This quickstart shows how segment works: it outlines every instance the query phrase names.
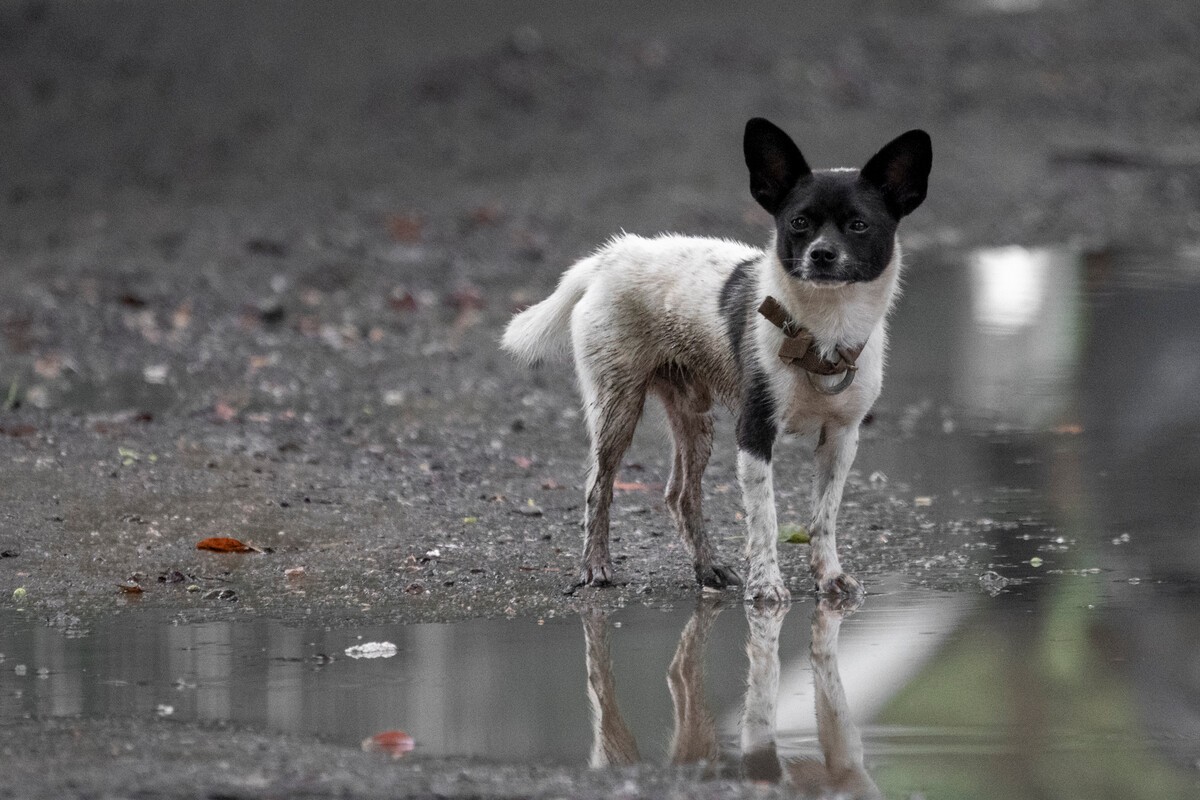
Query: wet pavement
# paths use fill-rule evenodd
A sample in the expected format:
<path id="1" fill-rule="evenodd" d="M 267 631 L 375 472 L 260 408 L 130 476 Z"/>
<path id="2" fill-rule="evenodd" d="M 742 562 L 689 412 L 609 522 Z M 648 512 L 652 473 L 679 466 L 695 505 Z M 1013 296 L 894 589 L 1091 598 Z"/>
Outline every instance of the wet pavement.
<path id="1" fill-rule="evenodd" d="M 1196 798 L 1200 790 L 1200 188 L 1200 19 L 1195 2 L 1013 1 L 763 6 L 747 15 L 718 2 L 573 8 L 532 0 L 481 10 L 477 2 L 305 3 L 0 4 L 0 569 L 0 797 L 574 797 Z M 893 134 L 918 125 L 931 131 L 936 158 L 928 201 L 901 226 L 908 266 L 891 333 L 888 375 L 846 489 L 839 534 L 844 563 L 868 588 L 861 608 L 822 607 L 810 593 L 805 545 L 781 544 L 781 564 L 795 599 L 784 613 L 748 609 L 734 596 L 699 596 L 660 497 L 668 470 L 661 412 L 651 407 L 623 467 L 612 527 L 620 586 L 563 596 L 577 567 L 585 441 L 570 371 L 516 369 L 495 344 L 512 311 L 547 293 L 563 268 L 614 232 L 689 231 L 762 242 L 765 221 L 746 193 L 739 141 L 745 117 L 764 114 L 791 130 L 814 165 L 854 164 Z M 723 553 L 743 544 L 730 418 L 722 414 L 705 486 L 705 517 Z M 779 448 L 776 494 L 783 526 L 806 524 L 810 457 L 796 444 Z M 363 751 L 364 739 L 395 729 L 412 736 L 412 752 Z M 200 553 L 195 543 L 217 535 L 246 540 L 262 553 Z M 395 646 L 368 660 L 346 652 L 376 641 Z"/>
<path id="2" fill-rule="evenodd" d="M 871 524 L 868 535 L 852 537 L 871 594 L 858 609 L 836 609 L 801 596 L 786 613 L 755 610 L 730 597 L 624 600 L 608 608 L 572 600 L 538 617 L 427 624 L 309 625 L 257 615 L 213 622 L 158 608 L 46 625 L 39 614 L 8 608 L 0 632 L 0 724 L 25 719 L 155 719 L 290 734 L 350 749 L 383 730 L 403 729 L 415 739 L 412 764 L 451 758 L 560 767 L 700 763 L 699 779 L 779 782 L 804 796 L 840 787 L 864 797 L 1189 797 L 1200 789 L 1200 560 L 1197 549 L 1200 404 L 1190 392 L 1196 363 L 1178 352 L 1199 343 L 1200 262 L 1163 256 L 1151 265 L 1130 255 L 1008 247 L 972 252 L 956 262 L 936 263 L 915 255 L 895 327 L 889 394 L 904 413 L 869 427 L 847 513 L 882 496 L 911 514 L 912 534 Z M 924 538 L 928 554 L 893 570 L 886 555 L 894 538 Z M 352 658 L 346 651 L 369 641 L 396 645 L 384 658 Z"/>

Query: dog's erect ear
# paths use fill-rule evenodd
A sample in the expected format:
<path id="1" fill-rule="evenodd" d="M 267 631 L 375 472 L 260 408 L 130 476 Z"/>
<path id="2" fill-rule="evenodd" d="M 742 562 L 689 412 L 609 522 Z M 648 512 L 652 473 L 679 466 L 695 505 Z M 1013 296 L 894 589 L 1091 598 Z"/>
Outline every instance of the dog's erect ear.
<path id="1" fill-rule="evenodd" d="M 932 163 L 931 138 L 922 130 L 911 130 L 901 135 L 886 145 L 868 161 L 861 171 L 861 178 L 880 189 L 890 210 L 898 219 L 914 211 L 926 197 L 928 178 Z"/>
<path id="2" fill-rule="evenodd" d="M 800 179 L 811 174 L 811 170 L 800 151 L 788 135 L 772 123 L 762 118 L 751 118 L 746 125 L 744 139 L 744 155 L 750 174 L 751 193 L 755 200 L 774 216 L 788 195 Z"/>

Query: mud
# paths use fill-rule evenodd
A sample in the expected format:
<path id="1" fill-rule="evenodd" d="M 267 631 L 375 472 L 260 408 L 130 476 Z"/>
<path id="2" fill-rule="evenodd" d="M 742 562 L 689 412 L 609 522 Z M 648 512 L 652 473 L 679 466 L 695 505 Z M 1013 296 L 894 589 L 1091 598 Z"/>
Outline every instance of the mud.
<path id="1" fill-rule="evenodd" d="M 912 1 L 797 10 L 782 3 L 732 17 L 720 3 L 570 9 L 528 1 L 494 9 L 469 2 L 362 5 L 0 2 L 0 201 L 0 486 L 0 598 L 17 620 L 66 632 L 149 610 L 189 623 L 275 620 L 291 626 L 340 627 L 509 617 L 554 619 L 598 607 L 692 605 L 697 593 L 660 498 L 668 467 L 659 414 L 651 409 L 623 469 L 613 531 L 621 587 L 567 598 L 578 552 L 584 434 L 569 373 L 516 369 L 494 346 L 506 317 L 549 290 L 562 268 L 613 233 L 676 230 L 762 241 L 766 221 L 747 194 L 738 144 L 745 118 L 765 114 L 791 130 L 814 165 L 855 164 L 900 130 L 920 126 L 932 133 L 936 163 L 928 202 L 904 224 L 910 278 L 896 320 L 888 380 L 848 487 L 841 534 L 845 565 L 866 582 L 987 598 L 979 577 L 992 571 L 1015 587 L 1095 568 L 1100 580 L 1187 594 L 1196 584 L 1195 434 L 1194 307 L 1200 225 L 1200 15 L 1190 1 L 999 3 Z M 121 720 L 91 719 L 0 724 L 12 797 L 68 748 L 67 782 L 100 795 L 444 794 L 609 796 L 624 777 L 529 766 L 383 765 L 306 738 L 141 720 L 129 736 L 147 747 L 113 773 L 95 767 Z M 706 483 L 706 515 L 723 551 L 737 552 L 741 535 L 730 422 L 722 418 Z M 1039 288 L 1016 339 L 995 328 L 1013 309 L 987 304 L 988 253 L 1008 244 L 1051 247 L 1003 256 Z M 778 466 L 782 523 L 806 522 L 808 456 L 792 445 Z M 628 795 L 724 795 L 733 788 L 650 771 Z M 194 549 L 205 536 L 232 536 L 270 552 L 219 556 Z M 807 593 L 804 546 L 783 546 L 782 566 L 798 599 Z M 242 776 L 238 789 L 199 776 L 218 761 Z M 328 763 L 332 782 L 304 783 L 312 762 Z"/>

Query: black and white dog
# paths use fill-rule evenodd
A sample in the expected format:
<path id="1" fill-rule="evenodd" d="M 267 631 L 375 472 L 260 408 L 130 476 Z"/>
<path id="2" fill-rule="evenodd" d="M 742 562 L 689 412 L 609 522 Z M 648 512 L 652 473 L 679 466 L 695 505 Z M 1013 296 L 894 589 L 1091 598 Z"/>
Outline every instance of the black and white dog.
<path id="1" fill-rule="evenodd" d="M 924 131 L 908 131 L 885 146 L 860 169 L 812 170 L 789 136 L 766 119 L 748 121 L 743 142 L 752 195 L 774 218 L 774 233 L 765 251 L 728 240 L 665 235 L 650 239 L 624 234 L 567 270 L 552 296 L 518 314 L 507 327 L 501 344 L 522 362 L 533 363 L 572 351 L 591 441 L 590 471 L 586 486 L 585 539 L 581 584 L 605 585 L 615 578 L 609 552 L 609 509 L 616 475 L 650 391 L 664 403 L 674 442 L 674 464 L 665 494 L 667 505 L 692 556 L 698 583 L 714 588 L 743 583 L 736 570 L 717 561 L 703 524 L 701 478 L 710 455 L 713 431 L 711 408 L 715 398 L 737 414 L 738 473 L 746 515 L 749 574 L 744 587 L 747 600 L 782 603 L 790 597 L 777 563 L 777 527 L 771 468 L 772 448 L 780 430 L 816 438 L 816 465 L 810 567 L 820 593 L 860 594 L 862 585 L 842 571 L 836 550 L 835 527 L 844 484 L 856 453 L 860 423 L 880 393 L 887 340 L 886 318 L 898 291 L 901 260 L 897 224 L 924 201 L 932 157 L 930 139 Z"/>

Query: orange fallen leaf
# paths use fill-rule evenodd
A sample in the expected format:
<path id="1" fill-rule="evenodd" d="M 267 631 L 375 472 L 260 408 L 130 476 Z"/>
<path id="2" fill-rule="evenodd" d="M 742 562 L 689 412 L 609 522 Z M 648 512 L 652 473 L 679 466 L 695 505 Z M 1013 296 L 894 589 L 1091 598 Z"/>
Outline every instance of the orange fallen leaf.
<path id="1" fill-rule="evenodd" d="M 196 549 L 216 552 L 229 553 L 238 553 L 261 552 L 261 551 L 238 540 L 228 537 L 209 537 L 197 542 Z"/>
<path id="2" fill-rule="evenodd" d="M 412 736 L 400 730 L 391 730 L 376 734 L 363 740 L 362 749 L 368 752 L 382 752 L 390 754 L 394 758 L 398 758 L 415 748 L 415 742 Z"/>
<path id="3" fill-rule="evenodd" d="M 1083 426 L 1077 423 L 1064 423 L 1054 427 L 1054 433 L 1062 435 L 1078 435 L 1083 433 Z"/>
<path id="4" fill-rule="evenodd" d="M 618 491 L 632 492 L 637 491 L 650 491 L 650 486 L 641 482 L 632 482 L 614 481 L 614 489 Z"/>
<path id="5" fill-rule="evenodd" d="M 140 594 L 144 592 L 144 588 L 134 582 L 128 582 L 126 583 L 121 583 L 117 584 L 120 591 L 127 594 Z"/>
<path id="6" fill-rule="evenodd" d="M 413 212 L 391 214 L 387 220 L 387 228 L 392 238 L 398 242 L 409 243 L 418 243 L 423 239 L 425 222 L 420 214 Z"/>
<path id="7" fill-rule="evenodd" d="M 525 456 L 516 456 L 511 460 L 519 467 L 523 469 L 530 469 L 533 465 L 534 461 L 530 458 Z"/>

